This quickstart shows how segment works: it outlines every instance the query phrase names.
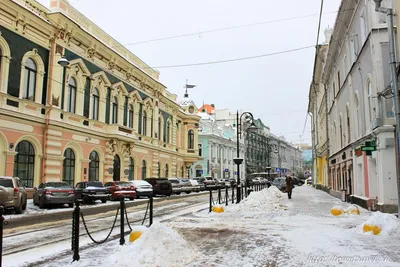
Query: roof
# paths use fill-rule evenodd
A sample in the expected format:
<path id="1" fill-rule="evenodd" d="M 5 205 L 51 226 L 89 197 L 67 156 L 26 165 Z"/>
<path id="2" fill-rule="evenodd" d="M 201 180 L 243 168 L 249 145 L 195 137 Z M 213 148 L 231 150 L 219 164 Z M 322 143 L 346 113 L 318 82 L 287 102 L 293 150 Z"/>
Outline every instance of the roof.
<path id="1" fill-rule="evenodd" d="M 205 104 L 201 107 L 200 107 L 198 111 L 201 112 L 203 112 L 203 108 L 204 109 L 206 113 L 211 114 L 212 114 L 212 113 L 215 109 L 215 107 L 209 104 Z"/>

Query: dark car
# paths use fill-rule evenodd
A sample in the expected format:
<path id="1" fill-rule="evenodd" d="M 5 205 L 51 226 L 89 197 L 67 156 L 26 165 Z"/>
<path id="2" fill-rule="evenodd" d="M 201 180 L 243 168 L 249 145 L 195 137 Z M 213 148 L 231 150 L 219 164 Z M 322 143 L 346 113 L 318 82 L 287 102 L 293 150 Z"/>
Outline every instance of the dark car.
<path id="1" fill-rule="evenodd" d="M 211 177 L 204 177 L 203 184 L 204 182 L 205 187 L 207 190 L 212 189 L 217 189 L 217 185 L 215 180 Z"/>
<path id="2" fill-rule="evenodd" d="M 133 200 L 136 198 L 136 194 L 135 187 L 131 184 L 127 182 L 119 181 L 112 181 L 114 182 L 109 182 L 104 185 L 106 187 L 110 190 L 111 194 L 111 200 L 120 200 L 121 197 L 127 198 L 131 200 Z"/>
<path id="3" fill-rule="evenodd" d="M 272 185 L 277 187 L 277 188 L 283 192 L 286 192 L 286 178 L 284 177 L 277 177 L 277 179 L 276 177 L 272 183 Z"/>
<path id="4" fill-rule="evenodd" d="M 305 181 L 297 178 L 296 177 L 292 177 L 293 181 L 293 184 L 299 186 L 300 186 L 304 185 Z"/>
<path id="5" fill-rule="evenodd" d="M 159 195 L 170 196 L 172 193 L 172 186 L 170 181 L 166 178 L 146 178 L 145 181 L 146 181 L 153 186 L 153 196 Z"/>
<path id="6" fill-rule="evenodd" d="M 38 188 L 34 187 L 33 200 L 33 204 L 38 206 L 42 209 L 49 205 L 54 204 L 61 205 L 68 204 L 68 206 L 72 208 L 75 198 L 74 190 L 72 186 L 65 182 L 44 182 L 39 185 Z"/>
<path id="7" fill-rule="evenodd" d="M 110 199 L 111 195 L 111 194 L 110 190 L 106 187 L 104 187 L 102 182 L 96 181 L 89 181 L 87 182 L 81 182 L 77 183 L 75 188 L 74 191 L 76 199 L 82 199 L 83 203 L 87 203 L 92 202 L 97 200 L 101 200 L 102 203 L 106 203 L 106 201 Z"/>

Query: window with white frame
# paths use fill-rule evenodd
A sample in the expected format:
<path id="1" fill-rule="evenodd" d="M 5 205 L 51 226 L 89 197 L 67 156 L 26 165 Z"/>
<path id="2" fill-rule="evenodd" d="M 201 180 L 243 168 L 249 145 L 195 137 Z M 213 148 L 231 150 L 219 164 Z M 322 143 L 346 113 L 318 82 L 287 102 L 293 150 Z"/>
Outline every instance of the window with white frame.
<path id="1" fill-rule="evenodd" d="M 134 118 L 134 108 L 132 104 L 130 104 L 128 108 L 128 126 L 129 128 L 133 128 Z"/>
<path id="2" fill-rule="evenodd" d="M 68 81 L 67 100 L 67 111 L 70 112 L 75 113 L 76 107 L 76 99 L 77 87 L 76 80 L 72 77 L 70 77 Z"/>
<path id="3" fill-rule="evenodd" d="M 92 98 L 92 119 L 94 120 L 98 120 L 99 118 L 99 92 L 97 88 L 94 88 Z"/>
<path id="4" fill-rule="evenodd" d="M 25 62 L 25 72 L 23 88 L 23 93 L 22 97 L 25 99 L 34 100 L 35 98 L 36 83 L 37 75 L 37 67 L 35 62 L 31 58 L 27 58 Z"/>
<path id="5" fill-rule="evenodd" d="M 112 124 L 114 124 L 118 123 L 118 102 L 117 97 L 115 97 L 113 98 L 112 107 Z"/>
<path id="6" fill-rule="evenodd" d="M 142 127 L 142 135 L 147 135 L 147 112 L 145 111 L 143 111 Z"/>

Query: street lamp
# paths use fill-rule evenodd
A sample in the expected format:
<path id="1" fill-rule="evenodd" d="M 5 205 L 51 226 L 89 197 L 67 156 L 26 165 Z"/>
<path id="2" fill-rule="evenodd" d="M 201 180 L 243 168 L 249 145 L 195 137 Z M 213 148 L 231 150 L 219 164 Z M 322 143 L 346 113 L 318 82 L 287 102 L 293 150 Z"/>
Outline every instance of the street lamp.
<path id="1" fill-rule="evenodd" d="M 236 125 L 237 129 L 237 158 L 234 159 L 234 161 L 237 166 L 237 203 L 240 203 L 240 189 L 239 185 L 241 184 L 240 177 L 240 165 L 243 161 L 244 159 L 240 157 L 239 140 L 241 139 L 242 125 L 242 117 L 245 116 L 245 123 L 250 124 L 250 126 L 245 130 L 257 130 L 257 128 L 254 123 L 254 118 L 251 112 L 245 112 L 240 115 L 240 118 L 239 115 L 239 111 L 237 111 Z"/>

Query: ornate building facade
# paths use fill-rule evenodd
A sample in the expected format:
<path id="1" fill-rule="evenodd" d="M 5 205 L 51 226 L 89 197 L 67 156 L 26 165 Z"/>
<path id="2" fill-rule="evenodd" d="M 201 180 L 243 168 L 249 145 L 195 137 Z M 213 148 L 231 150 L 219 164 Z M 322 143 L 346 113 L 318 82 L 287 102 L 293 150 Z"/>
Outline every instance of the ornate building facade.
<path id="1" fill-rule="evenodd" d="M 81 181 L 90 180 L 108 181 L 115 180 L 142 179 L 146 177 L 157 177 L 186 176 L 192 164 L 198 160 L 198 125 L 200 118 L 193 110 L 193 105 L 179 106 L 176 95 L 171 94 L 159 80 L 159 73 L 151 68 L 76 10 L 66 0 L 50 0 L 50 10 L 32 0 L 19 1 L 3 0 L 0 9 L 0 152 L 0 175 L 19 176 L 26 187 L 31 188 L 44 181 L 65 181 L 71 184 Z M 64 67 L 58 63 L 63 56 L 69 64 Z"/>

